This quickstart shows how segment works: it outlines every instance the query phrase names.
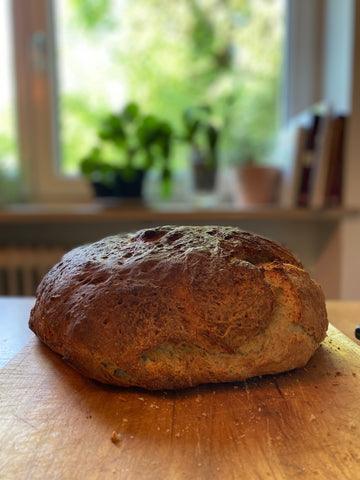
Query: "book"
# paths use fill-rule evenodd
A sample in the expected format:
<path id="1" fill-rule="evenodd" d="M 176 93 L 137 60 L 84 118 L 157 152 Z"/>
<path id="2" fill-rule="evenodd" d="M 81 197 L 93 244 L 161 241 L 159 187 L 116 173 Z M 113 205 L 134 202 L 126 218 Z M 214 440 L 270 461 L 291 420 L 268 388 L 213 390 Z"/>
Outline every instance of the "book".
<path id="1" fill-rule="evenodd" d="M 303 207 L 307 207 L 310 203 L 312 183 L 312 176 L 314 171 L 317 152 L 318 152 L 318 147 L 320 134 L 323 130 L 323 115 L 314 112 L 310 127 L 307 128 L 307 135 L 305 148 L 302 153 L 301 164 L 301 170 L 299 186 L 297 197 L 297 206 Z"/>
<path id="2" fill-rule="evenodd" d="M 305 149 L 308 136 L 308 125 L 310 124 L 312 116 L 309 110 L 302 112 L 281 128 L 277 140 L 273 154 L 273 161 L 282 171 L 282 176 L 281 191 L 279 197 L 280 206 L 287 208 L 292 208 L 296 206 L 302 170 L 302 160 Z"/>
<path id="3" fill-rule="evenodd" d="M 345 152 L 345 146 L 346 128 L 348 121 L 348 115 L 338 115 L 334 120 L 332 144 L 328 170 L 326 178 L 324 201 L 324 206 L 329 207 L 336 207 L 341 205 L 343 190 L 343 183 Z"/>
<path id="4" fill-rule="evenodd" d="M 294 130 L 293 134 L 289 140 L 287 155 L 288 162 L 287 163 L 287 167 L 283 169 L 282 180 L 282 190 L 280 198 L 281 207 L 290 208 L 296 206 L 302 171 L 302 158 L 306 143 L 308 132 L 306 127 L 300 126 Z"/>
<path id="5" fill-rule="evenodd" d="M 325 201 L 325 194 L 327 178 L 332 152 L 334 136 L 334 127 L 335 121 L 333 116 L 330 112 L 324 119 L 321 133 L 320 133 L 317 147 L 314 153 L 314 159 L 309 181 L 309 206 L 314 209 L 323 208 Z"/>
<path id="6" fill-rule="evenodd" d="M 341 202 L 344 155 L 344 145 L 346 118 L 346 115 L 329 115 L 325 122 L 321 142 L 318 149 L 316 161 L 314 164 L 313 177 L 311 183 L 311 197 L 310 206 L 313 208 L 319 208 L 339 206 Z"/>

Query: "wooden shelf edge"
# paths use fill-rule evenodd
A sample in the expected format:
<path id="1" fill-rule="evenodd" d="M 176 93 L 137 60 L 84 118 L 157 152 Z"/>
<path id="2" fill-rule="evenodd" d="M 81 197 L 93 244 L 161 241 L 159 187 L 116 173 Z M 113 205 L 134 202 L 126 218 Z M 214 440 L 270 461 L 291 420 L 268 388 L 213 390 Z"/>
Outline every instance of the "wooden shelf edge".
<path id="1" fill-rule="evenodd" d="M 97 203 L 87 204 L 21 204 L 5 206 L 0 209 L 0 224 L 13 223 L 39 223 L 78 222 L 101 222 L 124 221 L 130 222 L 149 221 L 182 221 L 241 220 L 272 220 L 295 221 L 338 221 L 346 217 L 359 216 L 360 212 L 354 209 L 335 208 L 320 210 L 313 210 L 304 208 L 286 209 L 273 206 L 263 206 L 248 208 L 237 208 L 231 205 L 221 205 L 214 207 L 198 207 L 185 204 L 144 206 L 146 205 L 120 205 L 108 206 Z"/>

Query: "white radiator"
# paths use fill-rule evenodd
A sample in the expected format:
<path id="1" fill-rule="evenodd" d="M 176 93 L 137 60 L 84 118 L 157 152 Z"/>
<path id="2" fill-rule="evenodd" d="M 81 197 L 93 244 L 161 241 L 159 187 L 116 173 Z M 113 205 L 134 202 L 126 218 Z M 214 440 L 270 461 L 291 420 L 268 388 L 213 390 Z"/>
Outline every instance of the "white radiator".
<path id="1" fill-rule="evenodd" d="M 60 247 L 0 247 L 0 295 L 23 296 L 31 296 L 35 295 L 36 289 L 44 275 L 48 272 L 53 265 L 59 261 L 66 250 Z"/>

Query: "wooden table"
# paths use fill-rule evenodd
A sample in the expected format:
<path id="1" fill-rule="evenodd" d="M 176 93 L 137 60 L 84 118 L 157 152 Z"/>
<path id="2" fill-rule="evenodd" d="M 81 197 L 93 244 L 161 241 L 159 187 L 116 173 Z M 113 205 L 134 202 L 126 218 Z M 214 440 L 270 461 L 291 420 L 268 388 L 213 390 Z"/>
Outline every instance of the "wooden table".
<path id="1" fill-rule="evenodd" d="M 0 297 L 0 369 L 19 351 L 23 348 L 34 335 L 29 329 L 27 325 L 29 317 L 30 310 L 34 304 L 35 299 L 30 297 Z"/>
<path id="2" fill-rule="evenodd" d="M 27 321 L 34 299 L 0 298 L 0 365 L 5 365 L 0 372 L 0 479 L 113 479 L 283 479 L 360 479 L 360 349 L 353 336 L 355 326 L 360 323 L 360 302 L 327 302 L 330 321 L 350 337 L 331 326 L 327 338 L 306 367 L 292 372 L 232 384 L 203 386 L 178 392 L 148 392 L 138 389 L 123 389 L 105 386 L 81 377 L 38 341 L 27 328 Z"/>

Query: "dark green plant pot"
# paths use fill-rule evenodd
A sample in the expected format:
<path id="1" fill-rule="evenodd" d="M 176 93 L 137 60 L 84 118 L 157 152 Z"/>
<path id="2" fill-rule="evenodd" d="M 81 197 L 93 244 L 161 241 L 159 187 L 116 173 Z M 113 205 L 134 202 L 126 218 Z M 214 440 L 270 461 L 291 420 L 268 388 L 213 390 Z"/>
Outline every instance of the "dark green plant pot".
<path id="1" fill-rule="evenodd" d="M 93 191 L 96 198 L 102 198 L 113 197 L 114 195 L 114 188 L 102 183 L 102 182 L 97 181 L 93 181 L 92 184 Z"/>
<path id="2" fill-rule="evenodd" d="M 126 179 L 121 175 L 117 175 L 115 179 L 115 183 L 114 188 L 115 192 L 115 196 L 121 198 L 126 198 L 130 199 L 141 198 L 142 194 L 142 188 L 144 176 L 144 170 L 135 170 L 134 173 L 130 179 Z"/>
<path id="3" fill-rule="evenodd" d="M 116 175 L 112 186 L 98 181 L 92 183 L 93 190 L 96 198 L 99 199 L 103 199 L 108 202 L 112 203 L 121 201 L 122 202 L 128 201 L 132 203 L 141 201 L 142 197 L 142 190 L 144 175 L 144 170 L 136 170 L 130 178 L 126 179 L 120 174 Z"/>

